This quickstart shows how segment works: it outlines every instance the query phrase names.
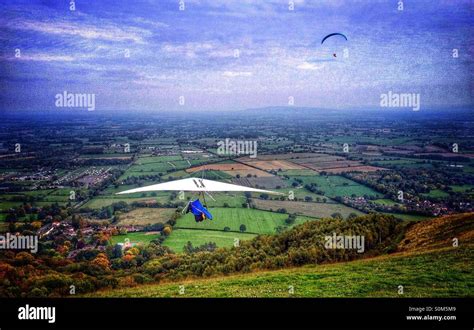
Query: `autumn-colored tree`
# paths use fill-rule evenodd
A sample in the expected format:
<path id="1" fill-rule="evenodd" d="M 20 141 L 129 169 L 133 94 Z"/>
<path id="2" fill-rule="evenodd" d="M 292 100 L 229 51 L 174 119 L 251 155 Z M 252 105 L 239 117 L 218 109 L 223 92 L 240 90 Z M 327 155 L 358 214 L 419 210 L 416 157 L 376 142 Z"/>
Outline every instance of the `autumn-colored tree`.
<path id="1" fill-rule="evenodd" d="M 140 251 L 137 247 L 131 247 L 133 248 L 129 248 L 126 252 L 125 254 L 128 254 L 136 256 L 137 255 L 141 252 Z"/>
<path id="2" fill-rule="evenodd" d="M 42 223 L 39 221 L 35 221 L 31 223 L 31 225 L 34 230 L 38 230 L 40 227 L 41 229 Z"/>
<path id="3" fill-rule="evenodd" d="M 165 226 L 163 230 L 164 235 L 168 236 L 169 235 L 171 234 L 172 230 L 173 229 L 169 226 Z"/>
<path id="4" fill-rule="evenodd" d="M 135 256 L 131 254 L 127 254 L 123 256 L 123 260 L 127 262 L 128 262 L 132 261 L 135 257 Z"/>
<path id="5" fill-rule="evenodd" d="M 15 257 L 15 261 L 17 264 L 24 265 L 29 264 L 34 261 L 35 258 L 28 252 L 19 252 Z"/>
<path id="6" fill-rule="evenodd" d="M 65 254 L 69 251 L 69 247 L 64 244 L 65 245 L 60 245 L 55 249 L 61 254 Z"/>
<path id="7" fill-rule="evenodd" d="M 109 269 L 110 265 L 110 262 L 107 256 L 103 253 L 99 253 L 93 260 L 91 264 L 96 265 L 105 270 Z"/>

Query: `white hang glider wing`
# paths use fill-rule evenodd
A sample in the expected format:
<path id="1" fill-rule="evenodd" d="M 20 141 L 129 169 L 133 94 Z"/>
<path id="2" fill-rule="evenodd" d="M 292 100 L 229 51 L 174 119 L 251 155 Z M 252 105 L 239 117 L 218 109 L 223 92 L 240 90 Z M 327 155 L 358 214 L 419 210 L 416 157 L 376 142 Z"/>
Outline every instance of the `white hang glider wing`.
<path id="1" fill-rule="evenodd" d="M 161 191 L 185 191 L 208 192 L 226 192 L 237 191 L 256 192 L 280 195 L 284 195 L 283 193 L 253 188 L 239 185 L 231 184 L 210 180 L 199 178 L 188 178 L 184 179 L 157 184 L 147 186 L 128 190 L 117 193 L 118 194 L 126 194 L 142 192 Z"/>

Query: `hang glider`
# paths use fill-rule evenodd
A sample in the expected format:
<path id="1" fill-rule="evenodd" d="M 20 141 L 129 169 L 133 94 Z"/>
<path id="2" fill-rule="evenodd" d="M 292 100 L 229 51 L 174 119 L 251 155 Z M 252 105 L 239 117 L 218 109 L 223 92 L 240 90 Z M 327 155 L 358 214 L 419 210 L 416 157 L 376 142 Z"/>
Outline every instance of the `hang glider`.
<path id="1" fill-rule="evenodd" d="M 253 188 L 239 185 L 231 184 L 200 178 L 188 178 L 167 182 L 128 190 L 117 193 L 118 194 L 127 194 L 143 192 L 164 191 L 181 191 L 206 192 L 230 192 L 234 191 L 249 192 L 255 192 L 279 195 L 284 195 L 283 193 Z"/>

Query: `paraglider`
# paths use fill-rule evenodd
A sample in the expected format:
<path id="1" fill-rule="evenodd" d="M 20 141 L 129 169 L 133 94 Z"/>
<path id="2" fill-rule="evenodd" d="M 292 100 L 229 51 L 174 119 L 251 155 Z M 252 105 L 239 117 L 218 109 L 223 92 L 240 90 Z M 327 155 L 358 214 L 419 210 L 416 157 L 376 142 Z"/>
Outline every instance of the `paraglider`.
<path id="1" fill-rule="evenodd" d="M 348 40 L 346 36 L 344 34 L 340 33 L 332 33 L 327 35 L 322 39 L 321 44 L 325 43 L 324 42 L 324 41 L 331 37 L 336 36 L 342 36 L 346 41 Z"/>
<path id="2" fill-rule="evenodd" d="M 329 38 L 336 36 L 342 36 L 346 41 L 348 40 L 346 36 L 344 34 L 340 33 L 332 33 L 327 35 L 322 39 L 321 44 L 321 45 Z M 337 54 L 335 53 L 333 53 L 333 57 L 336 58 L 337 58 Z"/>

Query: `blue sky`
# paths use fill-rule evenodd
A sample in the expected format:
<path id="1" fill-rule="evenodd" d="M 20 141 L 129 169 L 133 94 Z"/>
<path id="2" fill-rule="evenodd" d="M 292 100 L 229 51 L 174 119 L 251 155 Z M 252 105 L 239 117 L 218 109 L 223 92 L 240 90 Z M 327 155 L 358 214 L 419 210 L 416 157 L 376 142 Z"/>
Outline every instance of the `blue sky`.
<path id="1" fill-rule="evenodd" d="M 311 1 L 295 0 L 294 11 L 288 10 L 288 0 L 251 1 L 247 0 L 184 0 L 185 10 L 179 11 L 179 0 L 139 1 L 76 1 L 76 11 L 69 11 L 69 1 L 2 1 L 0 8 L 0 58 L 1 110 L 54 110 L 55 94 L 64 92 L 96 94 L 96 111 L 167 110 L 227 110 L 286 105 L 291 95 L 296 106 L 332 108 L 378 107 L 381 93 L 391 91 L 402 93 L 420 93 L 422 108 L 473 105 L 472 82 L 474 43 L 472 10 L 468 0 L 445 1 L 404 1 L 404 11 L 397 11 L 397 1 Z M 321 46 L 320 39 L 332 32 L 343 32 L 349 39 L 330 38 Z M 459 58 L 452 58 L 453 48 L 459 49 Z M 179 105 L 179 96 L 184 96 L 185 104 Z M 15 49 L 20 49 L 21 57 L 15 57 Z M 348 57 L 344 59 L 344 49 L 348 50 Z"/>

